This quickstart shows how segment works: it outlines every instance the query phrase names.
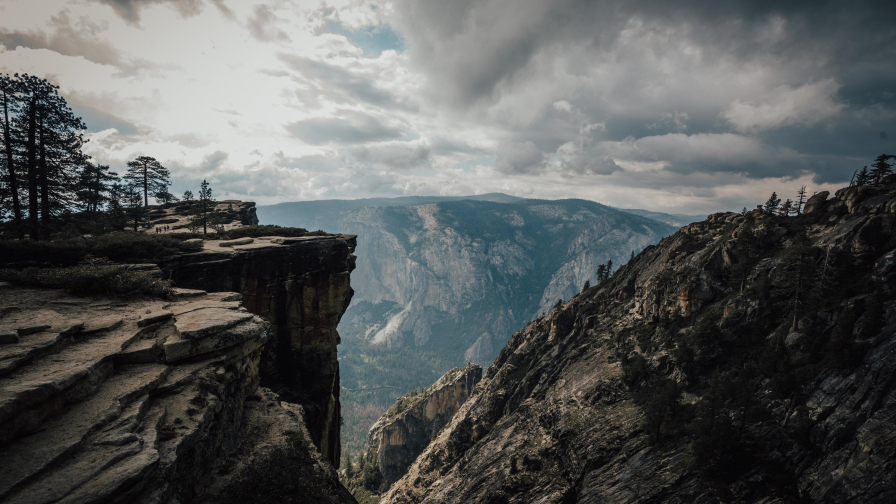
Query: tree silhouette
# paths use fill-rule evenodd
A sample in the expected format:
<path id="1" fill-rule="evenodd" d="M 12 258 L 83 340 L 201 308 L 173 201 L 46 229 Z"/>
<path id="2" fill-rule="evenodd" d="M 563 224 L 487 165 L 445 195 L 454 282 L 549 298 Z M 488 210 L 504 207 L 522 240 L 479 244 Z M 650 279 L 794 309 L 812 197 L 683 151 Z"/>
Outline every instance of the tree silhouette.
<path id="1" fill-rule="evenodd" d="M 873 178 L 872 175 L 868 171 L 866 166 L 864 166 L 861 171 L 857 174 L 855 182 L 855 186 L 860 186 L 870 184 Z"/>
<path id="2" fill-rule="evenodd" d="M 807 198 L 806 197 L 807 192 L 804 184 L 799 190 L 797 194 L 798 198 L 795 204 L 795 211 L 796 215 L 801 215 L 804 206 Z"/>
<path id="3" fill-rule="evenodd" d="M 194 207 L 197 215 L 202 223 L 203 233 L 207 235 L 207 230 L 209 222 L 210 213 L 215 209 L 215 201 L 212 195 L 212 190 L 208 182 L 204 179 L 201 184 L 198 196 L 200 197 Z"/>
<path id="4" fill-rule="evenodd" d="M 16 233 L 19 238 L 24 238 L 24 228 L 22 224 L 22 208 L 19 198 L 19 192 L 18 177 L 14 155 L 12 132 L 10 122 L 10 114 L 18 114 L 22 102 L 19 100 L 20 84 L 17 78 L 15 79 L 7 75 L 0 75 L 0 99 L 2 99 L 3 113 L 2 138 L 3 160 L 6 169 L 5 174 L 0 173 L 5 179 L 12 205 L 12 210 Z"/>
<path id="5" fill-rule="evenodd" d="M 78 200 L 84 204 L 86 212 L 97 212 L 102 205 L 109 201 L 109 192 L 112 184 L 119 180 L 117 173 L 111 172 L 109 166 L 105 165 L 86 163 L 83 167 L 79 177 L 77 195 Z"/>
<path id="6" fill-rule="evenodd" d="M 778 198 L 776 192 L 773 192 L 771 196 L 767 201 L 764 206 L 764 212 L 770 215 L 775 215 L 776 212 L 781 202 L 780 198 Z"/>
<path id="7" fill-rule="evenodd" d="M 883 154 L 876 158 L 874 163 L 872 164 L 872 168 L 870 175 L 875 184 L 879 184 L 884 177 L 892 172 L 892 166 L 887 162 L 896 156 Z"/>
<path id="8" fill-rule="evenodd" d="M 139 156 L 135 160 L 127 162 L 128 170 L 125 178 L 132 183 L 142 188 L 144 200 L 144 206 L 148 206 L 148 198 L 149 194 L 157 194 L 163 191 L 167 192 L 167 188 L 170 184 L 170 174 L 168 170 L 158 162 L 155 158 L 147 156 Z"/>
<path id="9" fill-rule="evenodd" d="M 188 190 L 183 193 L 182 200 L 185 202 L 192 202 L 194 198 L 193 192 Z"/>

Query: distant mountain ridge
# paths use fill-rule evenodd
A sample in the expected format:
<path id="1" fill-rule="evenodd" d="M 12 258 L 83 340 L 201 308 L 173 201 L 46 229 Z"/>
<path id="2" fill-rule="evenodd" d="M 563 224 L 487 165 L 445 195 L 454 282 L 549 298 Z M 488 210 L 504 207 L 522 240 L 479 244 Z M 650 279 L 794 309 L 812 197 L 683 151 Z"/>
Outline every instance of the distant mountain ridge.
<path id="1" fill-rule="evenodd" d="M 446 370 L 472 362 L 488 366 L 513 333 L 561 299 L 566 300 L 579 293 L 586 281 L 595 282 L 597 266 L 611 260 L 617 267 L 628 261 L 631 255 L 673 233 L 677 227 L 587 200 L 536 200 L 493 194 L 470 198 L 413 197 L 392 199 L 338 200 L 284 204 L 257 209 L 261 223 L 320 229 L 358 235 L 357 264 L 351 280 L 355 295 L 338 328 L 342 339 L 339 356 L 346 419 L 343 437 L 347 452 L 358 451 L 366 440 L 366 430 L 402 393 L 430 384 Z"/>

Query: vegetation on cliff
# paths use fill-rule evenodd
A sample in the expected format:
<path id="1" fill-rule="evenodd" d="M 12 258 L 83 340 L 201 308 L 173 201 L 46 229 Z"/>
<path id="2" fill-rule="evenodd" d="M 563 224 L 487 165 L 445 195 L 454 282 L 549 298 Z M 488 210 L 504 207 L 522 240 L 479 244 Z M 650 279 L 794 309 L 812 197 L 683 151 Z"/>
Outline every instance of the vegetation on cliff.
<path id="1" fill-rule="evenodd" d="M 499 355 L 479 389 L 445 430 L 383 499 L 387 503 L 452 502 L 614 501 L 619 502 L 702 501 L 839 501 L 888 502 L 893 493 L 892 433 L 896 393 L 894 389 L 896 298 L 896 180 L 886 176 L 878 183 L 844 188 L 831 200 L 826 192 L 810 197 L 803 212 L 780 212 L 773 208 L 711 216 L 648 248 L 601 285 L 590 288 L 518 332 Z"/>

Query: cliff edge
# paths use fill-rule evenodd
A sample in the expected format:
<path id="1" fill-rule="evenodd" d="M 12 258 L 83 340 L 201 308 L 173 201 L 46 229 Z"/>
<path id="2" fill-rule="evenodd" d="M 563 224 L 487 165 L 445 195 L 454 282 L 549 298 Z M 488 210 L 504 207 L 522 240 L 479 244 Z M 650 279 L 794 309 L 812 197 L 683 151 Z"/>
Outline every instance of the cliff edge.
<path id="1" fill-rule="evenodd" d="M 584 292 L 516 332 L 454 418 L 383 498 L 381 503 L 678 502 L 893 502 L 896 498 L 896 268 L 896 180 L 892 177 L 883 185 L 848 188 L 811 197 L 802 216 L 778 217 L 756 210 L 742 214 L 722 213 L 688 226 L 638 255 L 607 281 Z"/>

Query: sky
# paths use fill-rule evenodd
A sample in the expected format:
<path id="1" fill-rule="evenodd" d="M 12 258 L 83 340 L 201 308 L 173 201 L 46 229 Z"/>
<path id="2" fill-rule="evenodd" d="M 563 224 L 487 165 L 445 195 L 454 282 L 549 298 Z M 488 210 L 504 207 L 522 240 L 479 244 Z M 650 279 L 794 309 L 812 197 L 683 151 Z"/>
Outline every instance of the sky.
<path id="1" fill-rule="evenodd" d="M 342 0 L 0 0 L 0 72 L 33 74 L 51 80 L 88 126 L 86 153 L 121 173 L 127 161 L 144 154 L 156 158 L 171 170 L 175 195 L 209 180 L 217 198 L 251 200 L 262 204 L 315 199 L 504 193 L 537 199 L 583 198 L 615 206 L 679 213 L 703 213 L 756 207 L 774 191 L 788 199 L 804 184 L 811 193 L 843 187 L 855 172 L 879 154 L 896 152 L 896 2 L 587 0 L 395 0 L 390 2 Z"/>

